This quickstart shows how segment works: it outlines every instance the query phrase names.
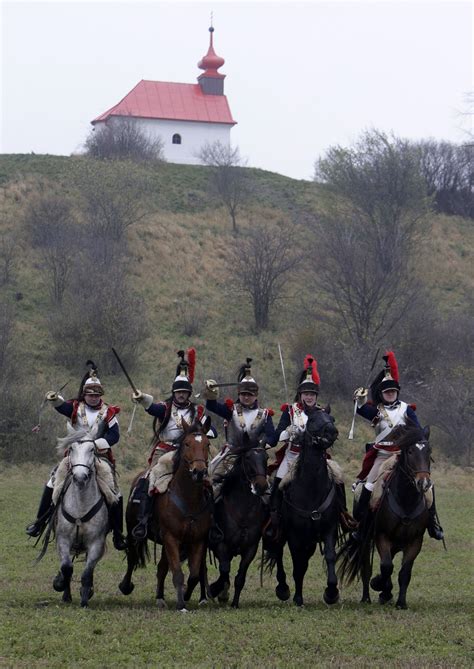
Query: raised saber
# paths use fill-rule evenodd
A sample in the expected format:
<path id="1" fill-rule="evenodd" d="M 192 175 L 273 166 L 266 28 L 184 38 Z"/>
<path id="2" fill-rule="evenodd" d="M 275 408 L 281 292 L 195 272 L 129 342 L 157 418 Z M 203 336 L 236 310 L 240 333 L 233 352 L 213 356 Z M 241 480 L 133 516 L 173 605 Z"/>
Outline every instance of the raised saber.
<path id="1" fill-rule="evenodd" d="M 134 393 L 138 393 L 137 387 L 136 387 L 127 371 L 122 362 L 118 354 L 115 349 L 115 348 L 112 347 L 112 351 L 123 372 L 129 383 Z"/>
<path id="2" fill-rule="evenodd" d="M 231 383 L 217 383 L 212 385 L 213 388 L 234 387 L 235 387 L 239 385 L 239 383 L 237 382 L 233 382 Z M 193 396 L 196 398 L 200 398 L 202 393 L 198 393 Z"/>
<path id="3" fill-rule="evenodd" d="M 354 409 L 352 422 L 350 430 L 348 437 L 349 440 L 353 440 L 354 434 L 355 421 L 357 413 L 357 400 L 354 400 Z M 369 372 L 367 377 L 366 384 L 362 387 L 366 388 L 367 387 L 378 357 L 380 350 L 380 346 L 375 355 Z"/>
<path id="4" fill-rule="evenodd" d="M 284 365 L 280 343 L 278 343 L 278 347 L 280 360 L 285 391 L 285 399 L 288 401 L 289 396 L 288 391 L 287 385 L 286 376 Z"/>

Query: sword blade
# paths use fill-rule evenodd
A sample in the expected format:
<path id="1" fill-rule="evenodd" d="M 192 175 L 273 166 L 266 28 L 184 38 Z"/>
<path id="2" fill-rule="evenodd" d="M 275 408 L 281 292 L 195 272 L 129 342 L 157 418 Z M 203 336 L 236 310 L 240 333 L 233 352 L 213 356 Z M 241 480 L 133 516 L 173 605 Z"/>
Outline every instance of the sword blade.
<path id="1" fill-rule="evenodd" d="M 128 373 L 115 349 L 112 346 L 112 351 L 119 364 L 133 391 L 136 393 L 138 392 L 136 387 Z"/>

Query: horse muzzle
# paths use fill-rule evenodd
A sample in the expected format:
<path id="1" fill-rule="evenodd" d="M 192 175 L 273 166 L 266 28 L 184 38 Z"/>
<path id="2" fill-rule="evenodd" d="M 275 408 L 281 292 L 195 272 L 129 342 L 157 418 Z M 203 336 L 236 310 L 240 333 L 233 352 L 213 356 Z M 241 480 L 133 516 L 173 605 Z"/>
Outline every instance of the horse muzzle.
<path id="1" fill-rule="evenodd" d="M 76 469 L 73 473 L 72 477 L 75 484 L 81 489 L 85 487 L 90 477 L 90 470 L 83 468 L 85 469 Z"/>
<path id="2" fill-rule="evenodd" d="M 207 475 L 208 474 L 208 470 L 206 466 L 202 467 L 196 466 L 191 471 L 191 476 L 193 481 L 196 482 L 202 482 Z"/>
<path id="3" fill-rule="evenodd" d="M 268 483 L 266 477 L 260 476 L 255 478 L 252 482 L 251 488 L 253 493 L 260 497 L 264 496 L 268 491 Z"/>
<path id="4" fill-rule="evenodd" d="M 430 489 L 432 485 L 429 473 L 418 473 L 416 477 L 416 486 L 419 492 L 424 494 Z"/>

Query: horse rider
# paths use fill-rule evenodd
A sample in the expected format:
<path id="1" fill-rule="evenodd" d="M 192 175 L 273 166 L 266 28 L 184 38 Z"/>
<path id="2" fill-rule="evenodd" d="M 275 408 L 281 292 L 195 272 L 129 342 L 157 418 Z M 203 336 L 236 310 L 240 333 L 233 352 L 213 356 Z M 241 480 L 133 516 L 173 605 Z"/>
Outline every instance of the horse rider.
<path id="1" fill-rule="evenodd" d="M 148 520 L 153 504 L 153 494 L 158 491 L 149 490 L 149 478 L 151 470 L 160 460 L 160 466 L 163 470 L 162 476 L 171 475 L 173 464 L 173 455 L 178 447 L 184 431 L 183 426 L 183 419 L 189 425 L 198 420 L 204 423 L 206 419 L 203 406 L 191 402 L 196 359 L 196 352 L 194 348 L 189 348 L 186 355 L 183 349 L 177 352 L 180 360 L 177 366 L 176 375 L 171 390 L 171 396 L 163 401 L 155 403 L 152 395 L 143 393 L 139 390 L 132 395 L 132 401 L 141 404 L 149 415 L 154 417 L 153 428 L 154 432 L 153 447 L 149 457 L 147 470 L 137 483 L 132 497 L 133 503 L 139 504 L 138 515 L 138 522 L 132 531 L 134 538 L 138 540 L 146 539 Z M 210 438 L 215 438 L 218 434 L 212 426 L 206 435 Z"/>
<path id="2" fill-rule="evenodd" d="M 67 425 L 69 431 L 86 428 L 93 436 L 98 455 L 111 466 L 115 489 L 119 497 L 118 502 L 109 508 L 109 518 L 112 531 L 114 547 L 118 550 L 125 550 L 127 546 L 123 534 L 123 498 L 118 488 L 115 470 L 115 462 L 111 447 L 118 443 L 120 435 L 117 417 L 121 409 L 117 406 L 107 404 L 103 401 L 104 389 L 97 375 L 97 366 L 91 361 L 87 361 L 91 369 L 85 375 L 81 382 L 77 399 L 66 400 L 54 391 L 49 391 L 44 398 L 56 411 L 69 419 Z M 26 528 L 26 533 L 33 538 L 40 535 L 51 517 L 54 510 L 52 502 L 55 479 L 56 466 L 44 488 L 39 507 L 36 520 Z"/>
<path id="3" fill-rule="evenodd" d="M 216 380 L 210 379 L 206 381 L 203 395 L 206 399 L 206 409 L 224 419 L 225 425 L 226 442 L 221 452 L 214 457 L 209 468 L 212 475 L 213 487 L 215 501 L 218 502 L 222 485 L 222 477 L 232 469 L 238 455 L 232 451 L 235 444 L 240 444 L 242 440 L 236 436 L 244 432 L 260 441 L 263 446 L 273 447 L 277 440 L 272 418 L 274 413 L 272 409 L 260 407 L 258 400 L 259 387 L 251 371 L 252 358 L 247 358 L 245 364 L 240 367 L 237 386 L 238 399 L 234 402 L 231 398 L 221 402 L 217 401 L 219 391 Z"/>
<path id="4" fill-rule="evenodd" d="M 370 422 L 375 431 L 375 441 L 367 445 L 361 472 L 357 476 L 356 486 L 360 481 L 364 482 L 357 508 L 356 516 L 361 528 L 368 517 L 370 498 L 383 463 L 397 452 L 397 448 L 388 438 L 393 429 L 400 425 L 404 425 L 410 422 L 421 428 L 415 411 L 417 406 L 399 400 L 400 387 L 398 365 L 393 351 L 387 351 L 383 358 L 385 362 L 384 367 L 372 383 L 370 389 L 370 400 L 368 401 L 369 390 L 362 387 L 356 389 L 353 396 L 357 407 L 357 413 Z M 428 530 L 429 536 L 437 540 L 442 540 L 444 536 L 443 530 L 438 521 L 433 491 L 433 502 L 430 508 Z M 359 531 L 352 534 L 356 540 L 360 540 L 362 535 Z"/>
<path id="5" fill-rule="evenodd" d="M 283 498 L 283 494 L 280 488 L 280 483 L 297 461 L 300 453 L 307 422 L 310 415 L 316 411 L 322 411 L 326 409 L 317 403 L 320 386 L 320 376 L 318 371 L 317 362 L 314 356 L 306 355 L 304 359 L 304 368 L 300 375 L 295 397 L 293 404 L 283 404 L 281 408 L 282 412 L 276 431 L 277 441 L 284 441 L 284 446 L 278 450 L 276 463 L 272 468 L 278 467 L 273 481 L 270 502 L 270 510 L 271 526 L 269 530 L 269 538 L 276 538 L 278 534 Z M 342 516 L 342 521 L 345 526 L 353 527 L 354 522 L 347 510 L 344 483 L 335 481 L 336 491 Z"/>

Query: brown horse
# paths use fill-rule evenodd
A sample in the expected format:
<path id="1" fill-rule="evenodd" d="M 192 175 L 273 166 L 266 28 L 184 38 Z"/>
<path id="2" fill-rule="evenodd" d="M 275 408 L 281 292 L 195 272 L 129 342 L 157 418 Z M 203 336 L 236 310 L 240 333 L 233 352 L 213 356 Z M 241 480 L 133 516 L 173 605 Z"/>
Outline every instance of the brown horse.
<path id="1" fill-rule="evenodd" d="M 369 584 L 372 589 L 379 592 L 379 603 L 384 604 L 392 600 L 392 588 L 393 558 L 399 552 L 403 552 L 402 565 L 398 576 L 399 593 L 396 605 L 397 609 L 407 609 L 406 596 L 414 562 L 422 547 L 424 533 L 428 523 L 429 511 L 424 495 L 431 487 L 430 475 L 431 449 L 429 442 L 429 426 L 422 429 L 411 425 L 397 428 L 392 432 L 392 440 L 400 451 L 397 462 L 389 479 L 386 481 L 383 494 L 377 510 L 362 530 L 362 540 L 357 542 L 351 537 L 342 548 L 338 556 L 341 560 L 339 573 L 344 582 L 350 583 L 357 577 L 361 577 L 363 586 L 362 602 L 370 603 Z M 380 573 L 371 579 L 371 556 L 374 543 L 380 556 Z"/>
<path id="2" fill-rule="evenodd" d="M 157 568 L 157 587 L 156 594 L 158 608 L 165 608 L 164 593 L 164 582 L 169 569 L 172 573 L 177 596 L 177 610 L 186 611 L 185 602 L 189 600 L 197 583 L 201 580 L 201 592 L 200 603 L 206 600 L 206 585 L 205 554 L 208 535 L 211 524 L 212 505 L 211 494 L 204 484 L 207 473 L 210 441 L 206 435 L 210 424 L 210 417 L 203 424 L 198 421 L 188 426 L 183 419 L 183 434 L 174 457 L 174 471 L 173 476 L 166 493 L 155 495 L 148 525 L 148 538 L 163 545 L 161 556 Z M 127 539 L 128 545 L 127 554 L 128 568 L 119 586 L 122 594 L 129 594 L 133 591 L 132 573 L 139 566 L 144 566 L 148 557 L 147 540 L 137 541 L 132 538 L 132 531 L 137 522 L 136 512 L 133 506 L 131 493 L 126 514 L 128 535 Z M 181 566 L 181 558 L 186 555 L 189 567 L 189 576 L 185 592 L 184 590 L 184 576 Z M 143 475 L 143 471 L 132 483 L 132 493 L 138 480 Z"/>

